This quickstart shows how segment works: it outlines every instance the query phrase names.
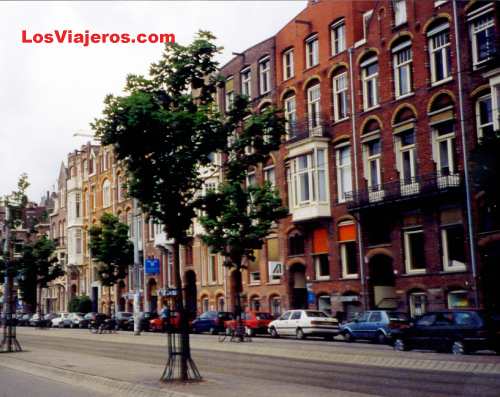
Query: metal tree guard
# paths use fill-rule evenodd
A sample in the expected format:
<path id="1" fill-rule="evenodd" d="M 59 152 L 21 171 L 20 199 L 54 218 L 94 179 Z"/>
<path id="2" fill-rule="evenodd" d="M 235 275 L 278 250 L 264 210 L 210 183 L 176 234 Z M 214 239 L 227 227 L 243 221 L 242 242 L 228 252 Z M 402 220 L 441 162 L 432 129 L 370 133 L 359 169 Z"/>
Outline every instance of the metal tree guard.
<path id="1" fill-rule="evenodd" d="M 0 344 L 0 352 L 18 352 L 22 351 L 21 346 L 16 337 L 16 320 L 13 316 L 13 299 L 12 292 L 13 280 L 7 261 L 4 290 L 4 298 L 5 302 L 3 326 L 3 338 Z"/>

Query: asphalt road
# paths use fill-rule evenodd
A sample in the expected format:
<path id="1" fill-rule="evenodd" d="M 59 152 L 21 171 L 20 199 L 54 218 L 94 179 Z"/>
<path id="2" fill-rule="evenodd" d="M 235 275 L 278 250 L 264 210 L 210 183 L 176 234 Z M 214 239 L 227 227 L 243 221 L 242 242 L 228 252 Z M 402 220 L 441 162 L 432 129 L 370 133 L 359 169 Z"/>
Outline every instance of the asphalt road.
<path id="1" fill-rule="evenodd" d="M 288 387 L 297 387 L 305 390 L 309 387 L 326 392 L 331 389 L 387 396 L 500 396 L 500 377 L 492 375 L 438 371 L 399 369 L 358 365 L 336 364 L 267 356 L 203 350 L 194 349 L 192 355 L 201 373 L 207 378 L 216 378 L 229 377 L 236 388 L 239 378 L 258 384 L 281 385 Z M 101 357 L 125 360 L 134 366 L 141 363 L 163 365 L 166 361 L 166 348 L 135 343 L 108 343 L 99 339 L 91 340 L 68 338 L 62 333 L 49 337 L 30 335 L 22 335 L 23 348 L 30 350 L 41 349 L 52 351 L 61 351 L 79 353 L 93 356 L 97 361 Z M 352 354 L 368 350 L 374 355 L 390 347 L 357 343 L 352 345 L 342 344 L 343 349 L 351 349 Z M 279 340 L 268 342 L 284 344 L 292 348 L 296 343 L 323 344 L 328 347 L 328 342 L 312 341 Z M 236 389 L 228 393 L 221 393 L 221 395 L 237 395 Z M 216 337 L 211 337 L 216 344 Z"/>
<path id="2" fill-rule="evenodd" d="M 77 387 L 40 377 L 13 370 L 0 366 L 0 397 L 89 397 L 89 393 L 86 389 Z M 102 394 L 92 393 L 92 396 L 98 397 Z"/>

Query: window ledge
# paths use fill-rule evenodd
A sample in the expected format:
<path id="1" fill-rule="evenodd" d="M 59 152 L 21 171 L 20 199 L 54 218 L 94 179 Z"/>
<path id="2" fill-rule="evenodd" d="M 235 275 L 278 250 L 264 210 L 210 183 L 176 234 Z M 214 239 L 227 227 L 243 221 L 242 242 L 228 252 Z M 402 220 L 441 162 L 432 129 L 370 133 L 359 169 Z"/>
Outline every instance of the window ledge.
<path id="1" fill-rule="evenodd" d="M 467 272 L 467 268 L 466 266 L 462 267 L 458 267 L 458 266 L 454 268 L 446 268 L 439 274 L 461 273 L 466 272 Z"/>
<path id="2" fill-rule="evenodd" d="M 250 286 L 259 286 L 262 284 L 259 282 L 251 282 L 247 285 Z"/>
<path id="3" fill-rule="evenodd" d="M 408 269 L 404 275 L 409 276 L 425 275 L 428 272 L 425 269 L 423 270 L 412 270 L 408 271 Z"/>
<path id="4" fill-rule="evenodd" d="M 337 120 L 332 119 L 332 125 L 336 125 L 346 121 L 350 119 L 350 116 L 348 116 L 341 119 Z"/>
<path id="5" fill-rule="evenodd" d="M 347 49 L 345 49 L 337 53 L 333 54 L 333 52 L 330 56 L 330 59 L 336 58 L 336 57 L 345 53 L 346 53 Z"/>
<path id="6" fill-rule="evenodd" d="M 362 112 L 362 114 L 364 114 L 380 108 L 381 106 L 382 105 L 378 104 L 377 105 L 367 109 L 363 109 Z"/>
<path id="7" fill-rule="evenodd" d="M 357 274 L 354 274 L 350 275 L 344 275 L 339 279 L 342 280 L 350 280 L 359 279 L 359 275 Z"/>
<path id="8" fill-rule="evenodd" d="M 267 285 L 277 285 L 281 284 L 281 280 L 272 280 L 274 281 L 270 281 L 265 284 Z"/>
<path id="9" fill-rule="evenodd" d="M 410 98 L 408 97 L 413 97 L 415 94 L 415 92 L 412 92 L 408 93 L 404 95 L 397 97 L 396 96 L 393 102 L 396 102 L 400 100 Z"/>
<path id="10" fill-rule="evenodd" d="M 453 81 L 453 77 L 451 76 L 436 82 L 431 83 L 431 88 L 433 88 L 442 85 L 451 81 Z"/>
<path id="11" fill-rule="evenodd" d="M 305 68 L 303 71 L 303 73 L 305 73 L 313 69 L 318 67 L 321 64 L 319 63 L 314 65 L 313 65 Z"/>
<path id="12" fill-rule="evenodd" d="M 316 277 L 315 281 L 327 281 L 331 280 L 331 277 L 329 276 L 319 276 L 317 277 Z"/>

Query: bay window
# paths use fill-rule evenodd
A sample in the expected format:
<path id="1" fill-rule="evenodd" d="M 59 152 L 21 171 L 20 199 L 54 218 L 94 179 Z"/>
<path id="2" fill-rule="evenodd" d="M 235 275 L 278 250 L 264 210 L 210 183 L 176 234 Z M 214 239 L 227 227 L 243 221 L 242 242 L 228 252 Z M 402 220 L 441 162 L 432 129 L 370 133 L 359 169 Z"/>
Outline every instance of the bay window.
<path id="1" fill-rule="evenodd" d="M 321 85 L 317 84 L 307 89 L 307 104 L 309 120 L 309 129 L 311 135 L 321 135 L 320 112 L 320 86 Z"/>
<path id="2" fill-rule="evenodd" d="M 412 62 L 412 50 L 410 41 L 406 41 L 392 48 L 393 56 L 394 79 L 395 83 L 395 97 L 398 98 L 406 95 L 412 92 L 412 78 L 411 74 Z"/>
<path id="3" fill-rule="evenodd" d="M 451 66 L 450 43 L 450 32 L 448 23 L 444 23 L 429 31 L 427 34 L 429 42 L 429 51 L 431 71 L 431 82 L 434 84 L 447 79 L 451 77 Z"/>
<path id="4" fill-rule="evenodd" d="M 306 40 L 305 46 L 306 48 L 306 68 L 310 68 L 318 64 L 319 62 L 319 41 L 317 35 L 314 35 L 314 36 Z"/>
<path id="5" fill-rule="evenodd" d="M 352 192 L 352 185 L 351 162 L 350 146 L 346 145 L 337 148 L 336 153 L 337 181 L 337 186 L 338 202 L 344 202 L 348 200 L 348 194 Z"/>
<path id="6" fill-rule="evenodd" d="M 348 86 L 347 71 L 333 77 L 332 81 L 333 103 L 334 108 L 333 111 L 334 121 L 339 121 L 347 117 L 348 109 L 348 101 L 347 94 Z"/>
<path id="7" fill-rule="evenodd" d="M 368 110 L 377 106 L 379 102 L 378 93 L 378 61 L 377 57 L 371 57 L 365 61 L 361 64 L 362 72 L 363 96 L 363 106 L 364 110 Z"/>

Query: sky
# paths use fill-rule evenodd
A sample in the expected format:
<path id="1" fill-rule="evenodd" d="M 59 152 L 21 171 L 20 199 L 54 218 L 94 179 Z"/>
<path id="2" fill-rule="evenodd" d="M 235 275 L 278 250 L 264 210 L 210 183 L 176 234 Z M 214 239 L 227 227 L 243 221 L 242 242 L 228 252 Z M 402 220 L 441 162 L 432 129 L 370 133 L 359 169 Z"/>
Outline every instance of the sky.
<path id="1" fill-rule="evenodd" d="M 151 63 L 160 59 L 163 44 L 91 44 L 85 48 L 81 44 L 58 43 L 22 44 L 22 31 L 26 29 L 26 38 L 32 38 L 35 33 L 49 33 L 58 30 L 70 29 L 75 33 L 87 30 L 93 33 L 174 33 L 178 43 L 188 44 L 200 28 L 214 33 L 224 50 L 220 57 L 221 65 L 232 57 L 232 52 L 239 52 L 271 36 L 305 7 L 307 1 L 189 1 L 135 2 L 0 2 L 0 197 L 14 190 L 20 174 L 27 172 L 31 185 L 28 191 L 30 199 L 38 202 L 45 191 L 54 189 L 61 162 L 67 158 L 67 154 L 91 139 L 73 134 L 92 134 L 89 124 L 102 113 L 104 97 L 108 94 L 120 94 L 127 74 L 146 74 Z"/>

